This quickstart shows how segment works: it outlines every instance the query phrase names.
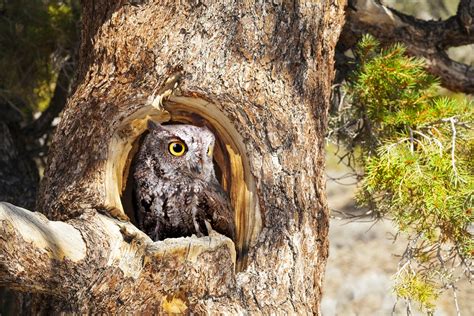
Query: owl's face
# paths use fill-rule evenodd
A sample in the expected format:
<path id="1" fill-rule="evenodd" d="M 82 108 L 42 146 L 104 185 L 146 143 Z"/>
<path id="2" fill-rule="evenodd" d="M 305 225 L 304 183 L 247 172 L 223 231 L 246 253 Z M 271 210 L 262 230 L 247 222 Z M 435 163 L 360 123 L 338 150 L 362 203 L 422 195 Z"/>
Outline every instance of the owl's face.
<path id="1" fill-rule="evenodd" d="M 161 125 L 152 121 L 148 121 L 149 136 L 147 135 L 143 145 L 148 148 L 148 152 L 152 154 L 153 158 L 157 160 L 163 176 L 173 178 L 187 177 L 194 178 L 199 178 L 205 181 L 215 178 L 213 164 L 213 150 L 215 138 L 211 131 L 204 127 L 199 127 L 191 125 Z"/>

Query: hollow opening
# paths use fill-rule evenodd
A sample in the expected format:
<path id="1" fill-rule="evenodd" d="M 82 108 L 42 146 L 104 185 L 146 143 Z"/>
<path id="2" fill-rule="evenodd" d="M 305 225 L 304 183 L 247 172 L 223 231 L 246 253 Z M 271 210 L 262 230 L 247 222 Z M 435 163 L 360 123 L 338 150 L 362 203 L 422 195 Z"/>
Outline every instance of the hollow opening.
<path id="1" fill-rule="evenodd" d="M 262 226 L 254 178 L 250 172 L 250 166 L 245 151 L 245 147 L 242 139 L 226 116 L 218 110 L 216 106 L 202 99 L 185 97 L 172 97 L 164 104 L 164 108 L 161 112 L 150 106 L 146 106 L 132 118 L 127 120 L 116 134 L 115 150 L 112 150 L 111 160 L 115 162 L 107 168 L 107 179 L 115 182 L 115 186 L 111 182 L 107 187 L 108 202 L 116 209 L 128 217 L 132 223 L 136 225 L 133 191 L 133 178 L 129 172 L 133 159 L 139 148 L 141 139 L 146 134 L 146 123 L 148 119 L 152 119 L 163 124 L 190 124 L 198 126 L 205 126 L 211 130 L 215 136 L 214 161 L 216 176 L 222 187 L 229 195 L 234 212 L 236 227 L 236 237 L 235 244 L 238 260 L 236 267 L 239 272 L 246 266 L 248 248 L 254 245 Z"/>
<path id="2" fill-rule="evenodd" d="M 137 226 L 137 214 L 138 210 L 136 208 L 137 202 L 133 193 L 135 182 L 130 169 L 144 138 L 148 134 L 148 130 L 145 130 L 133 143 L 127 159 L 129 163 L 124 174 L 124 178 L 126 178 L 126 184 L 121 196 L 122 205 L 125 213 L 133 224 Z M 231 184 L 231 178 L 229 160 L 228 155 L 222 140 L 216 137 L 213 156 L 213 165 L 216 177 L 222 187 L 228 195 Z M 189 124 L 201 127 L 205 126 L 208 128 L 216 135 L 216 130 L 199 115 L 193 114 L 192 116 L 193 120 L 179 121 L 172 120 L 161 122 L 163 125 L 182 124 Z"/>

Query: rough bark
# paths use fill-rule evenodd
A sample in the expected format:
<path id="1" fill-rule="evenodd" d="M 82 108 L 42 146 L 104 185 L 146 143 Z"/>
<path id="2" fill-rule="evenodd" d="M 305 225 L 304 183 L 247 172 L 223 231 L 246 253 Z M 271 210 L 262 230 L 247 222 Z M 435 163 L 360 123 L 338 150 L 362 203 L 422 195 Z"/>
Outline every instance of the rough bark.
<path id="1" fill-rule="evenodd" d="M 0 277 L 2 285 L 7 285 L 17 290 L 48 294 L 56 298 L 58 310 L 101 313 L 136 312 L 151 310 L 170 312 L 177 311 L 183 312 L 190 307 L 197 304 L 196 298 L 206 296 L 217 297 L 227 294 L 233 290 L 235 252 L 231 241 L 221 235 L 213 235 L 203 238 L 178 238 L 152 243 L 148 237 L 131 224 L 114 219 L 91 210 L 84 210 L 82 217 L 65 223 L 48 221 L 41 213 L 33 213 L 6 203 L 0 203 L 0 234 L 2 238 L 0 264 Z M 195 267 L 207 267 L 206 271 L 201 271 Z M 91 248 L 90 243 L 96 244 Z"/>
<path id="2" fill-rule="evenodd" d="M 54 306 L 58 311 L 109 312 L 153 311 L 159 312 L 284 313 L 319 313 L 322 280 L 327 254 L 328 215 L 324 191 L 324 138 L 333 69 L 333 52 L 342 23 L 344 3 L 337 1 L 295 1 L 282 3 L 217 1 L 144 1 L 126 2 L 101 0 L 83 2 L 83 25 L 78 84 L 68 103 L 54 137 L 47 168 L 36 207 L 55 223 L 41 216 L 4 204 L 0 221 L 2 241 L 0 273 L 3 285 L 27 291 L 53 294 L 60 303 Z M 217 133 L 220 145 L 216 160 L 223 170 L 222 184 L 229 192 L 236 214 L 238 237 L 235 244 L 239 259 L 235 262 L 234 244 L 224 236 L 178 238 L 154 243 L 128 221 L 126 186 L 129 160 L 148 116 L 163 121 L 195 122 L 208 125 Z"/>
<path id="3" fill-rule="evenodd" d="M 354 46 L 364 33 L 370 33 L 385 44 L 392 44 L 399 41 L 406 45 L 409 53 L 416 56 L 424 57 L 427 62 L 428 70 L 435 75 L 441 77 L 442 85 L 451 90 L 474 94 L 474 67 L 457 62 L 449 58 L 446 52 L 448 48 L 466 45 L 474 43 L 474 0 L 460 0 L 456 15 L 441 21 L 424 21 L 402 13 L 390 8 L 375 0 L 352 0 L 346 9 L 347 19 L 337 48 L 341 55 L 348 49 Z M 339 57 L 342 70 L 346 61 L 344 56 Z"/>

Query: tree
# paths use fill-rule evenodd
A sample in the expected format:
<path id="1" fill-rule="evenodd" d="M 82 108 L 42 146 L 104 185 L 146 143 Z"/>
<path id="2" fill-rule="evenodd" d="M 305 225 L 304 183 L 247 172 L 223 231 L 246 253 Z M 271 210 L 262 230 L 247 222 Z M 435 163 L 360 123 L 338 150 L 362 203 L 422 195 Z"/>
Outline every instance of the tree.
<path id="1" fill-rule="evenodd" d="M 164 310 L 215 308 L 229 302 L 225 310 L 245 308 L 255 311 L 270 311 L 280 302 L 281 310 L 317 311 L 327 246 L 326 233 L 327 216 L 322 181 L 323 160 L 322 153 L 334 43 L 339 33 L 343 3 L 317 4 L 303 2 L 294 4 L 265 3 L 256 5 L 191 3 L 158 5 L 133 1 L 117 4 L 105 1 L 84 4 L 83 38 L 77 82 L 55 139 L 36 210 L 46 213 L 50 219 L 61 220 L 71 226 L 46 221 L 41 217 L 6 204 L 2 209 L 6 243 L 2 245 L 2 279 L 7 286 L 53 295 L 53 310 L 85 310 L 88 302 L 92 312 L 110 307 L 123 310 L 137 307 L 139 301 L 153 297 L 149 306 Z M 127 167 L 147 117 L 210 125 L 219 136 L 220 144 L 215 157 L 222 174 L 222 184 L 231 193 L 240 230 L 237 245 L 237 275 L 230 269 L 233 245 L 216 235 L 206 246 L 193 239 L 175 240 L 176 244 L 159 244 L 159 250 L 148 246 L 150 241 L 126 221 L 133 217 L 127 181 Z M 350 59 L 342 53 L 353 46 L 364 32 L 371 32 L 386 45 L 394 41 L 404 41 L 410 54 L 428 57 L 429 70 L 443 77 L 443 84 L 452 89 L 469 92 L 472 87 L 472 72 L 470 67 L 449 60 L 444 52 L 446 47 L 472 43 L 472 1 L 462 0 L 456 15 L 444 21 L 420 21 L 389 8 L 377 1 L 351 1 L 346 8 L 347 22 L 338 44 L 336 63 L 339 83 L 350 68 Z M 62 108 L 70 81 L 66 68 L 58 67 L 50 80 L 57 82 L 49 107 L 37 120 L 29 119 L 27 128 L 19 128 L 18 113 L 5 115 L 1 137 L 17 148 L 1 147 L 2 152 L 14 153 L 0 165 L 0 198 L 29 208 L 35 195 L 35 176 L 31 158 L 41 158 L 50 142 L 37 139 L 50 134 L 52 120 Z M 201 278 L 188 278 L 211 281 L 212 272 L 221 276 L 219 283 L 189 284 L 177 290 L 154 293 L 157 284 L 167 284 L 173 289 L 189 275 L 197 275 L 203 266 L 212 271 Z M 156 256 L 161 256 L 159 267 L 175 259 L 183 264 L 181 279 L 171 281 L 165 266 L 163 274 L 156 273 Z M 139 290 L 126 282 L 121 283 L 114 294 L 102 288 L 123 280 L 124 271 L 135 277 L 140 274 L 147 282 Z M 147 258 L 147 271 L 137 272 L 139 264 L 125 270 L 127 261 L 118 259 L 123 252 L 134 258 Z M 52 267 L 41 269 L 26 265 L 35 253 Z M 71 1 L 50 1 L 55 18 L 68 16 L 68 11 L 58 10 L 56 5 Z M 25 240 L 35 239 L 31 253 L 15 248 Z M 17 177 L 15 163 L 30 167 L 33 171 Z M 81 273 L 67 283 L 61 277 L 70 269 Z M 27 274 L 11 268 L 16 261 L 32 269 Z M 217 273 L 202 257 L 216 258 L 215 267 L 227 267 Z M 73 236 L 65 247 L 58 238 L 66 234 Z M 49 232 L 47 239 L 30 232 L 38 229 Z M 25 146 L 16 140 L 23 131 L 27 134 Z M 9 97 L 7 111 L 20 104 Z M 25 29 L 9 21 L 6 25 L 16 31 Z M 132 290 L 152 296 L 126 296 Z M 1 17 L 10 4 L 5 2 L 0 5 Z M 22 191 L 21 179 L 27 178 L 27 190 Z M 80 259 L 85 245 L 89 245 L 85 259 Z M 132 300 L 136 305 L 118 306 Z M 13 90 L 0 80 L 5 91 Z M 101 246 L 105 249 L 103 255 L 97 251 Z M 226 253 L 222 259 L 216 249 Z M 111 228 L 120 226 L 120 234 Z M 206 301 L 200 293 L 207 291 Z M 85 293 L 86 287 L 96 292 Z M 277 261 L 277 269 L 270 268 Z"/>
<path id="2" fill-rule="evenodd" d="M 354 176 L 361 180 L 358 195 L 358 203 L 368 208 L 366 213 L 376 219 L 389 218 L 397 225 L 398 232 L 407 235 L 409 242 L 400 260 L 399 269 L 394 278 L 396 282 L 395 293 L 407 301 L 416 301 L 430 312 L 434 309 L 436 299 L 443 290 L 453 290 L 455 300 L 456 283 L 464 274 L 468 280 L 472 277 L 471 263 L 473 250 L 472 235 L 469 228 L 472 222 L 474 176 L 471 156 L 474 149 L 474 131 L 470 125 L 474 116 L 473 103 L 466 98 L 456 98 L 439 95 L 438 79 L 426 72 L 424 60 L 407 56 L 405 47 L 400 43 L 381 50 L 379 42 L 371 36 L 365 36 L 356 48 L 357 69 L 343 86 L 345 97 L 339 106 L 332 112 L 328 138 L 345 148 L 341 159 L 354 170 Z"/>
<path id="3" fill-rule="evenodd" d="M 404 13 L 375 0 L 350 0 L 346 10 L 346 22 L 336 49 L 336 81 L 331 112 L 335 115 L 329 131 L 345 149 L 342 159 L 352 167 L 357 166 L 356 178 L 360 181 L 359 202 L 370 210 L 366 213 L 375 219 L 390 218 L 398 225 L 399 233 L 406 233 L 409 241 L 400 261 L 394 289 L 398 296 L 408 301 L 416 301 L 429 311 L 433 309 L 436 299 L 442 291 L 451 290 L 457 310 L 456 283 L 464 274 L 467 280 L 472 279 L 472 233 L 469 228 L 472 221 L 472 167 L 469 159 L 472 149 L 472 103 L 469 99 L 440 97 L 436 79 L 428 75 L 424 69 L 439 78 L 442 85 L 450 90 L 473 94 L 474 73 L 472 66 L 455 60 L 448 55 L 448 49 L 473 43 L 474 1 L 460 0 L 455 15 L 442 19 L 426 21 Z M 368 32 L 379 41 L 369 40 L 361 40 Z M 408 58 L 407 55 L 423 58 Z"/>
<path id="4" fill-rule="evenodd" d="M 346 10 L 347 19 L 338 44 L 338 59 L 337 69 L 347 69 L 347 56 L 343 55 L 346 50 L 354 47 L 364 33 L 370 33 L 385 45 L 389 45 L 398 42 L 404 43 L 410 55 L 424 57 L 427 63 L 428 70 L 433 74 L 441 78 L 442 85 L 451 90 L 472 94 L 474 90 L 474 71 L 473 67 L 451 59 L 446 52 L 451 47 L 457 47 L 474 43 L 474 0 L 460 0 L 456 14 L 445 20 L 435 21 L 425 21 L 403 13 L 393 9 L 376 0 L 351 0 Z"/>
<path id="5" fill-rule="evenodd" d="M 0 3 L 0 45 L 2 49 L 0 53 L 0 66 L 3 74 L 0 79 L 0 97 L 2 152 L 1 156 L 3 161 L 0 165 L 0 179 L 1 183 L 0 200 L 10 202 L 20 206 L 30 208 L 34 207 L 39 179 L 39 170 L 44 168 L 48 148 L 53 128 L 52 123 L 64 107 L 72 80 L 77 57 L 77 48 L 79 9 L 75 0 L 60 1 L 56 0 L 43 1 L 39 0 L 17 1 L 4 1 Z M 42 111 L 41 116 L 37 117 L 38 111 Z"/>
<path id="6" fill-rule="evenodd" d="M 322 278 L 327 255 L 327 232 L 328 216 L 324 190 L 324 139 L 333 70 L 333 52 L 343 20 L 343 5 L 336 2 L 232 3 L 226 1 L 171 3 L 102 1 L 83 2 L 83 24 L 77 85 L 64 111 L 51 145 L 48 164 L 35 208 L 49 217 L 4 203 L 1 207 L 1 284 L 24 291 L 51 295 L 56 303 L 50 307 L 55 311 L 98 312 L 156 311 L 175 312 L 217 310 L 224 313 L 281 311 L 318 313 Z M 128 166 L 148 118 L 209 125 L 220 139 L 215 158 L 222 174 L 222 184 L 229 193 L 236 213 L 238 237 L 235 246 L 229 239 L 217 234 L 204 238 L 179 238 L 154 243 L 132 225 L 133 216 L 128 187 Z"/>

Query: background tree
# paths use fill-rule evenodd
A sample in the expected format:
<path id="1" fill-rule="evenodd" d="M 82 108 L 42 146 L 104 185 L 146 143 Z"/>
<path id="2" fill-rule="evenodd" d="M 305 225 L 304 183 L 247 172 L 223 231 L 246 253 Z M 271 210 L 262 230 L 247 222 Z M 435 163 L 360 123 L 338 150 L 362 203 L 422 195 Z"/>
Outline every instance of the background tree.
<path id="1" fill-rule="evenodd" d="M 453 91 L 472 93 L 473 72 L 470 66 L 473 46 L 465 46 L 465 61 L 456 60 L 451 48 L 472 44 L 474 39 L 472 35 L 474 5 L 473 1 L 447 2 L 448 6 L 457 5 L 456 15 L 450 16 L 444 1 L 433 12 L 441 20 L 423 20 L 420 13 L 424 2 L 417 2 L 411 13 L 416 13 L 418 17 L 405 14 L 378 1 L 350 1 L 346 9 L 347 19 L 337 47 L 336 60 L 337 75 L 332 110 L 333 117 L 330 130 L 330 138 L 346 149 L 340 155 L 342 161 L 354 169 L 354 176 L 362 185 L 359 195 L 359 205 L 365 205 L 369 210 L 362 217 L 371 216 L 376 219 L 389 218 L 397 222 L 399 231 L 408 233 L 409 242 L 400 263 L 395 290 L 399 297 L 420 302 L 423 307 L 431 309 L 442 290 L 453 290 L 457 310 L 456 282 L 464 275 L 468 281 L 472 279 L 472 234 L 470 227 L 472 220 L 472 169 L 469 164 L 472 148 L 472 101 L 459 95 L 455 98 L 441 98 L 437 80 L 425 73 L 424 69 L 439 77 L 442 85 Z M 368 33 L 376 37 L 378 41 L 367 38 L 361 42 L 363 35 Z M 423 59 L 409 59 L 407 55 L 423 57 Z M 397 3 L 399 8 L 410 6 Z M 399 41 L 402 45 L 392 46 Z M 437 132 L 431 135 L 433 127 Z"/>
<path id="2" fill-rule="evenodd" d="M 356 49 L 357 69 L 342 88 L 347 97 L 333 113 L 330 125 L 330 138 L 347 149 L 342 159 L 352 168 L 361 181 L 358 199 L 360 204 L 368 208 L 367 214 L 377 219 L 390 217 L 397 225 L 399 231 L 409 234 L 409 242 L 400 264 L 400 268 L 396 276 L 396 293 L 404 299 L 417 301 L 425 308 L 432 310 L 437 297 L 443 289 L 454 289 L 456 281 L 464 274 L 469 280 L 472 276 L 472 234 L 469 230 L 472 220 L 474 174 L 470 157 L 473 151 L 474 131 L 470 125 L 474 117 L 474 104 L 464 98 L 458 99 L 439 96 L 438 81 L 423 69 L 425 65 L 423 59 L 406 57 L 404 45 L 395 45 L 384 50 L 380 49 L 379 44 L 372 36 L 365 36 Z"/>
<path id="3" fill-rule="evenodd" d="M 0 79 L 0 103 L 1 149 L 0 180 L 1 184 L 0 200 L 11 202 L 17 205 L 32 208 L 35 202 L 39 176 L 44 168 L 54 120 L 64 107 L 74 73 L 78 43 L 78 35 L 79 7 L 77 1 L 34 1 L 0 1 L 0 68 L 2 72 Z"/>
<path id="4" fill-rule="evenodd" d="M 432 20 L 428 21 L 416 18 L 391 8 L 376 0 L 356 0 L 350 1 L 346 9 L 347 19 L 338 44 L 338 63 L 336 67 L 342 69 L 347 69 L 344 64 L 348 63 L 348 57 L 343 53 L 354 47 L 364 33 L 369 33 L 376 37 L 383 45 L 401 42 L 406 46 L 409 54 L 425 58 L 427 69 L 433 74 L 441 78 L 442 85 L 451 90 L 467 93 L 474 93 L 474 69 L 470 65 L 455 61 L 446 53 L 450 47 L 457 47 L 474 43 L 474 2 L 470 0 L 461 0 L 455 15 L 443 20 Z"/>

